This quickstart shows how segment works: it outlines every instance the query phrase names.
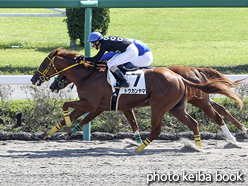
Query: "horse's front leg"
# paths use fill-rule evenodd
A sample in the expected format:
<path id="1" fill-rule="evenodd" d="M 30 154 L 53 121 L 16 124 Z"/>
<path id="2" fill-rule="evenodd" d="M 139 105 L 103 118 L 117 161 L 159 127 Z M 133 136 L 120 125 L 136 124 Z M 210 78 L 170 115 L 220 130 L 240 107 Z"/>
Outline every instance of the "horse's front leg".
<path id="1" fill-rule="evenodd" d="M 45 132 L 40 135 L 36 136 L 39 139 L 44 139 L 45 137 L 53 135 L 55 132 L 64 126 L 65 126 L 66 122 L 65 124 L 65 119 L 64 119 L 62 120 L 61 120 L 60 124 L 58 124 L 52 128 L 49 132 Z M 86 113 L 87 112 L 84 112 L 76 109 L 72 111 L 69 115 L 69 116 L 72 121 L 76 119 Z M 70 128 L 66 131 L 69 132 L 71 131 L 71 128 Z"/>
<path id="2" fill-rule="evenodd" d="M 68 112 L 64 112 L 64 116 L 65 118 L 61 121 L 63 124 L 62 126 L 66 125 L 66 133 L 61 135 L 59 138 L 64 139 L 66 139 L 69 133 L 70 131 L 71 133 L 71 121 L 72 121 L 78 118 L 86 113 L 85 111 L 77 110 L 79 109 L 74 109 L 69 115 Z"/>
<path id="3" fill-rule="evenodd" d="M 96 106 L 94 107 L 90 105 L 88 100 L 83 99 L 83 100 L 74 101 L 70 102 L 65 102 L 62 108 L 64 112 L 64 117 L 67 128 L 67 132 L 70 132 L 71 124 L 71 120 L 69 116 L 68 109 L 70 107 L 85 113 L 90 112 L 94 112 L 95 111 L 97 107 Z M 98 105 L 93 103 L 95 103 L 93 100 L 92 105 Z M 93 110 L 92 108 L 94 108 L 94 111 Z"/>
<path id="4" fill-rule="evenodd" d="M 89 112 L 95 112 L 97 109 L 99 105 L 99 104 L 98 100 L 94 99 L 95 100 L 89 100 L 83 99 L 81 100 L 69 102 L 65 102 L 62 107 L 62 108 L 64 112 L 64 113 L 68 112 L 68 108 L 72 108 L 83 111 L 86 113 Z"/>
<path id="5" fill-rule="evenodd" d="M 141 135 L 140 137 L 139 131 L 139 127 L 137 123 L 137 122 L 133 109 L 128 109 L 130 110 L 122 110 L 122 111 L 129 123 L 132 129 L 135 136 L 136 142 L 141 144 L 142 142 Z"/>
<path id="6" fill-rule="evenodd" d="M 81 129 L 81 127 L 82 127 L 87 124 L 91 121 L 96 117 L 102 113 L 104 111 L 96 110 L 95 112 L 89 113 L 87 115 L 80 123 L 76 125 L 68 135 L 68 138 L 72 138 L 70 137 L 75 134 L 75 133 Z"/>

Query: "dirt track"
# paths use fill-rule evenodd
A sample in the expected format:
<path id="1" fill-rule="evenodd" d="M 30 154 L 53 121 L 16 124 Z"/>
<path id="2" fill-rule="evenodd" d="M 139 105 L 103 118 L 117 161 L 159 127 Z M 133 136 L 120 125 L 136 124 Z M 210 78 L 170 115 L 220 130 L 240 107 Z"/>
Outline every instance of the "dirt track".
<path id="1" fill-rule="evenodd" d="M 244 139 L 238 143 L 241 148 L 234 147 L 223 140 L 202 140 L 203 150 L 201 153 L 184 146 L 184 143 L 180 140 L 173 141 L 169 140 L 156 140 L 149 145 L 142 153 L 138 154 L 134 152 L 135 144 L 131 139 L 113 139 L 115 140 L 101 141 L 98 140 L 87 142 L 79 140 L 67 141 L 25 141 L 9 140 L 0 142 L 1 158 L 0 181 L 1 185 L 16 185 L 20 186 L 35 185 L 51 185 L 55 186 L 68 185 L 92 185 L 137 186 L 147 185 L 147 181 L 152 180 L 151 185 L 216 185 L 223 186 L 224 182 L 218 182 L 221 178 L 225 180 L 232 179 L 224 185 L 247 185 L 248 165 L 248 160 L 247 156 L 248 148 L 248 140 Z M 201 181 L 205 179 L 205 182 Z"/>

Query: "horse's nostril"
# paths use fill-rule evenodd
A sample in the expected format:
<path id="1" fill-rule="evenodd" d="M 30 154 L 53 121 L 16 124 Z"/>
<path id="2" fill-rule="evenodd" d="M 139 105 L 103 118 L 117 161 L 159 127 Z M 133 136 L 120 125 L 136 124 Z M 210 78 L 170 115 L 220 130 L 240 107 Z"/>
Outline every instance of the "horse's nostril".
<path id="1" fill-rule="evenodd" d="M 30 78 L 31 83 L 34 85 L 36 81 L 35 80 L 33 77 L 31 80 Z"/>

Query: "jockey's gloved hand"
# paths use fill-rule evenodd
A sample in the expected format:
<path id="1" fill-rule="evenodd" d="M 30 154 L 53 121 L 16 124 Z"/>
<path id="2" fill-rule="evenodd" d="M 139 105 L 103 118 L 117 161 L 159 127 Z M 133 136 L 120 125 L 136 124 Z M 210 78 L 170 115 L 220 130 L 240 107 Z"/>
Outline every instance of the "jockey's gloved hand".
<path id="1" fill-rule="evenodd" d="M 79 56 L 77 57 L 76 58 L 76 62 L 79 63 L 81 63 L 79 62 L 83 60 L 84 62 L 85 58 L 84 56 Z"/>

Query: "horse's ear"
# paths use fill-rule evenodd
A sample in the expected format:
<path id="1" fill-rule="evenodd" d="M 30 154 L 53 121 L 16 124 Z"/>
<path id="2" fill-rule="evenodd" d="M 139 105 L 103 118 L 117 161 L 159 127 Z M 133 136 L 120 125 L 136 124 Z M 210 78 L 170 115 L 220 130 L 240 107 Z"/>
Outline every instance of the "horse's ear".
<path id="1" fill-rule="evenodd" d="M 58 48 L 54 50 L 50 53 L 52 58 L 53 55 L 54 56 L 58 55 L 60 53 L 61 49 L 62 48 Z"/>
<path id="2" fill-rule="evenodd" d="M 59 54 L 59 52 L 60 54 L 62 50 L 63 49 L 59 48 L 55 50 L 54 56 Z"/>

